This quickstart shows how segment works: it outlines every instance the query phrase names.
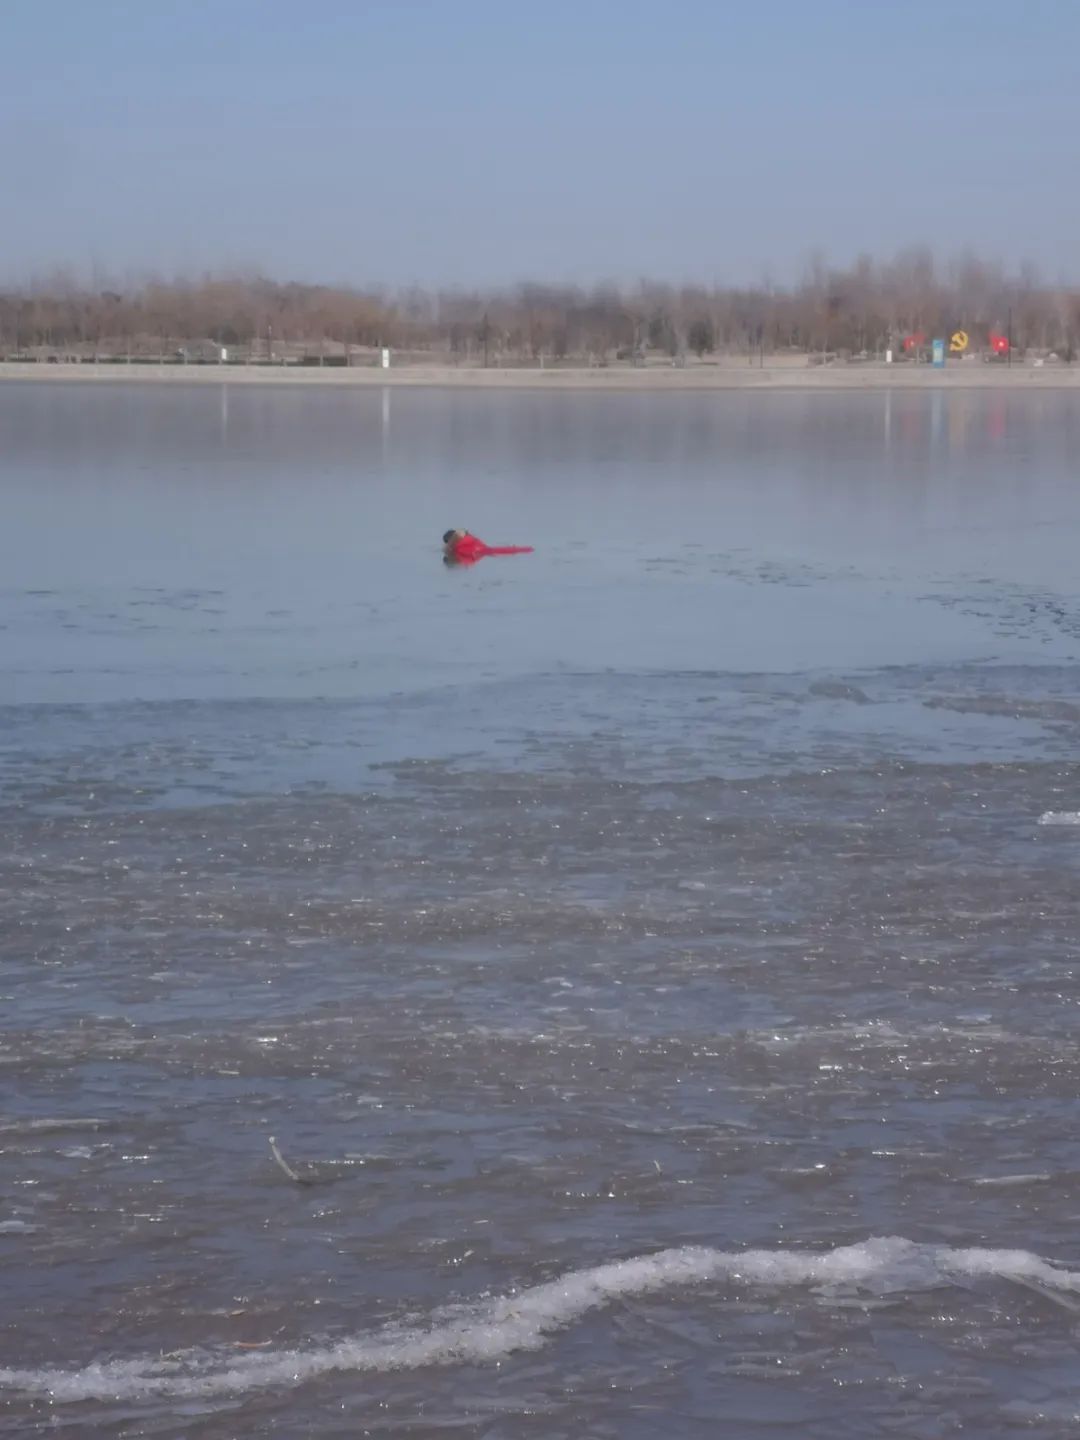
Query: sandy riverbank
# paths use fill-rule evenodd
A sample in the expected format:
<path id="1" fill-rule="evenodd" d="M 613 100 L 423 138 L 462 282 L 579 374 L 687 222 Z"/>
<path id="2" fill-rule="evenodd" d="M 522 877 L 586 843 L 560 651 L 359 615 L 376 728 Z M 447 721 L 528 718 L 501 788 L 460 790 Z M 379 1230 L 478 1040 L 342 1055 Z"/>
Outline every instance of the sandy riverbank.
<path id="1" fill-rule="evenodd" d="M 1080 366 L 991 365 L 969 362 L 938 370 L 928 366 L 874 364 L 815 366 L 786 363 L 759 367 L 739 364 L 695 365 L 682 369 L 657 365 L 639 369 L 612 367 L 541 369 L 507 369 L 418 364 L 384 370 L 372 367 L 334 368 L 47 364 L 0 362 L 0 380 L 41 382 L 230 384 L 396 387 L 423 386 L 456 388 L 650 391 L 773 390 L 989 389 L 1080 389 Z"/>

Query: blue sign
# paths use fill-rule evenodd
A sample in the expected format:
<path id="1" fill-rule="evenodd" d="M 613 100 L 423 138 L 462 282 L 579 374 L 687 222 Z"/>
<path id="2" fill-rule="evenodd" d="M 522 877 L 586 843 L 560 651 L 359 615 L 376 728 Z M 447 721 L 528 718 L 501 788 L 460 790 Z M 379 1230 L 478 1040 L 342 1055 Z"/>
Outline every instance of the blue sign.
<path id="1" fill-rule="evenodd" d="M 945 364 L 945 343 L 944 339 L 936 338 L 932 342 L 932 364 L 934 368 L 944 368 Z"/>

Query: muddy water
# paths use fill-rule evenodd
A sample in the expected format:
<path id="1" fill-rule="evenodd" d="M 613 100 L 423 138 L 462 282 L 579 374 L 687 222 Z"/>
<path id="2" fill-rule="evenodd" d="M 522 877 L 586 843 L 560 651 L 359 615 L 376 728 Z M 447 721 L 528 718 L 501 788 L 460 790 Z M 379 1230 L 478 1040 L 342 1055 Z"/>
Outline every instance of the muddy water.
<path id="1" fill-rule="evenodd" d="M 0 1433 L 200 1437 L 283 1434 L 520 1437 L 787 1436 L 1075 1435 L 1077 1426 L 1080 827 L 1077 405 L 1069 396 L 634 396 L 274 393 L 5 386 L 0 392 L 0 563 Z M 448 572 L 436 541 L 456 523 L 538 554 Z"/>

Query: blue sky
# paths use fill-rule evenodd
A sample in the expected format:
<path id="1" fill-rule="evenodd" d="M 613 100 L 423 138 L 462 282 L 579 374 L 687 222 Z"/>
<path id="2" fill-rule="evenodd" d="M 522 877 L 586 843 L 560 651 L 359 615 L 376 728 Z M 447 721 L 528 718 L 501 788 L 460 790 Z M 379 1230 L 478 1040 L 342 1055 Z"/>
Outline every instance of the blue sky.
<path id="1" fill-rule="evenodd" d="M 0 279 L 44 274 L 55 264 L 111 276 L 254 266 L 279 277 L 399 285 L 507 283 L 526 278 L 584 281 L 652 276 L 713 282 L 795 279 L 814 250 L 839 263 L 865 250 L 880 256 L 922 241 L 946 256 L 968 246 L 1011 265 L 1029 259 L 1051 277 L 1080 278 L 1080 0 L 528 0 L 2 0 L 0 7 Z"/>

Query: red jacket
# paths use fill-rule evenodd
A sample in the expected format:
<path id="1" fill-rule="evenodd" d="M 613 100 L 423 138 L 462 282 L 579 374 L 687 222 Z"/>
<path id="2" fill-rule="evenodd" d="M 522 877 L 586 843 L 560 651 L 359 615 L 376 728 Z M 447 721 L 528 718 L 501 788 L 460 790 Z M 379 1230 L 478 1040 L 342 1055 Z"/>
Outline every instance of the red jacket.
<path id="1" fill-rule="evenodd" d="M 469 563 L 482 558 L 490 556 L 532 553 L 534 547 L 515 546 L 492 547 L 471 534 L 467 533 L 455 542 L 450 553 L 452 558 L 460 562 Z"/>

